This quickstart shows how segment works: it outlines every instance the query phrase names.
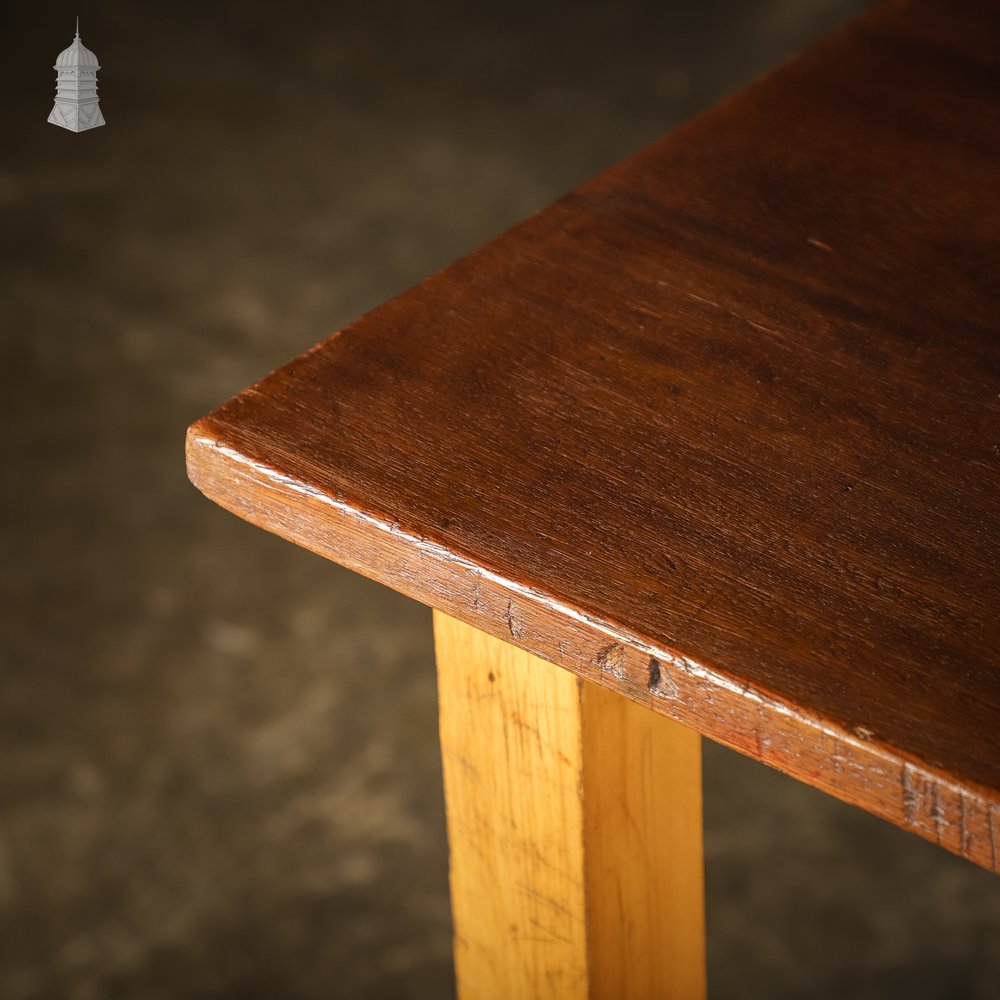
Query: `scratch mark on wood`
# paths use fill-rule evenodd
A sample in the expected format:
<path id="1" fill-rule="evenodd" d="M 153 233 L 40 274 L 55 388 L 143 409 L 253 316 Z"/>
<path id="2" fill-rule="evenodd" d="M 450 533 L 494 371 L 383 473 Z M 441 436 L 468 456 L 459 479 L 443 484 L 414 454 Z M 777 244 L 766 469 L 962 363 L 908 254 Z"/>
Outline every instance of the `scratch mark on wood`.
<path id="1" fill-rule="evenodd" d="M 931 809 L 931 813 L 934 823 L 936 841 L 940 846 L 942 839 L 942 829 L 944 825 L 944 819 L 943 810 L 940 799 L 940 789 L 936 783 L 931 785 L 931 796 L 932 800 Z"/>
<path id="2" fill-rule="evenodd" d="M 523 894 L 536 901 L 541 903 L 555 911 L 568 917 L 573 917 L 572 912 L 563 904 L 547 895 L 541 893 L 526 883 L 517 883 L 516 888 L 520 890 Z"/>
<path id="3" fill-rule="evenodd" d="M 481 581 L 477 578 L 474 583 L 473 596 L 473 600 L 472 605 L 477 614 L 483 614 L 486 609 L 486 605 L 482 597 L 482 592 Z"/>
<path id="4" fill-rule="evenodd" d="M 508 600 L 506 608 L 503 613 L 503 618 L 506 623 L 511 636 L 516 639 L 524 637 L 525 632 L 524 625 L 516 616 L 514 612 L 512 600 Z"/>
<path id="5" fill-rule="evenodd" d="M 919 799 L 918 791 L 914 786 L 909 764 L 904 761 L 901 771 L 901 787 L 904 812 L 907 823 L 912 826 L 915 822 L 918 813 Z"/>
<path id="6" fill-rule="evenodd" d="M 970 844 L 966 825 L 966 805 L 964 792 L 959 791 L 959 847 L 962 854 L 968 856 Z"/>

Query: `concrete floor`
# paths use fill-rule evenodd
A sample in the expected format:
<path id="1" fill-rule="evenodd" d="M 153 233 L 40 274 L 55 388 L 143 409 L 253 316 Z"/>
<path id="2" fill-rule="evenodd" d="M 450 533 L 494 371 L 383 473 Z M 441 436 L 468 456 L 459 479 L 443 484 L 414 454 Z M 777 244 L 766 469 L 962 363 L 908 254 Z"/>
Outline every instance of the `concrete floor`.
<path id="1" fill-rule="evenodd" d="M 0 607 L 0 998 L 441 998 L 451 994 L 450 933 L 429 611 L 240 522 L 197 495 L 183 476 L 182 435 L 189 422 L 272 367 L 740 85 L 862 5 L 848 0 L 581 4 L 273 4 L 248 0 L 214 5 L 97 3 L 82 17 L 82 39 L 98 53 L 105 128 L 76 136 L 48 124 L 56 54 L 71 41 L 73 9 L 27 4 L 4 28 L 4 98 L 0 105 L 0 317 L 5 418 L 3 603 Z M 705 744 L 705 783 L 711 989 L 715 997 L 995 997 L 1000 989 L 1000 880 L 898 830 L 711 744 Z"/>

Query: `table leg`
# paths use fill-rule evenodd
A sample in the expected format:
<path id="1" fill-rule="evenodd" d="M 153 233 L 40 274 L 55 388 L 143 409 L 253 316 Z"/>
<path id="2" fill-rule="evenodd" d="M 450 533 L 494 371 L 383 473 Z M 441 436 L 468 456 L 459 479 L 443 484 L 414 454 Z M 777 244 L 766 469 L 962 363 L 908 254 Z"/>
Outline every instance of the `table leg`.
<path id="1" fill-rule="evenodd" d="M 440 612 L 434 614 L 458 991 L 462 1000 L 498 998 L 697 998 L 705 995 L 705 979 L 700 737 L 693 731 Z"/>

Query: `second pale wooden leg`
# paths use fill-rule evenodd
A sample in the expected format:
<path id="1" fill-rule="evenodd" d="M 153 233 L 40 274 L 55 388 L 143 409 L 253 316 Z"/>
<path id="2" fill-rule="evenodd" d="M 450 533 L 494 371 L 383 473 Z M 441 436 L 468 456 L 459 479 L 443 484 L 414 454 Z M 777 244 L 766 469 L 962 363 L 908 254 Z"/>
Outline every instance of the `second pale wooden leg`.
<path id="1" fill-rule="evenodd" d="M 588 998 L 592 1000 L 704 997 L 705 977 L 700 738 L 695 732 L 441 613 L 434 612 L 458 989 L 461 1000 L 497 998 Z"/>

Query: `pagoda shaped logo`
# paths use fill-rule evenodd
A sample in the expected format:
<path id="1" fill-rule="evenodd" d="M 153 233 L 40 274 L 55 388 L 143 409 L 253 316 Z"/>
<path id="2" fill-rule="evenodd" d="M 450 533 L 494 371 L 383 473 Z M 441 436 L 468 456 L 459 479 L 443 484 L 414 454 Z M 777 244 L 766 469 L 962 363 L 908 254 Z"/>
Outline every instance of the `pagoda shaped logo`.
<path id="1" fill-rule="evenodd" d="M 97 91 L 97 72 L 100 68 L 96 55 L 84 46 L 79 35 L 79 18 L 73 43 L 58 55 L 55 66 L 57 82 L 55 102 L 47 122 L 78 132 L 104 125 L 105 121 L 99 106 Z"/>

